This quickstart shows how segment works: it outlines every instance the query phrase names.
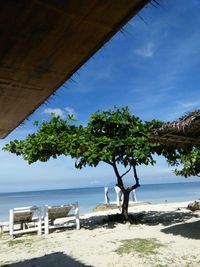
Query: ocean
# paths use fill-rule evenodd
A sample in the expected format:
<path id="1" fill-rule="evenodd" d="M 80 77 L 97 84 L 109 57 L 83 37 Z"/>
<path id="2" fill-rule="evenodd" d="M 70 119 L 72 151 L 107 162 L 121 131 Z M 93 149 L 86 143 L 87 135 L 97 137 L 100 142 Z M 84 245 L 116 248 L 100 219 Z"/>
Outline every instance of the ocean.
<path id="1" fill-rule="evenodd" d="M 36 205 L 40 206 L 45 205 L 59 205 L 73 203 L 78 201 L 80 210 L 80 213 L 85 213 L 90 211 L 96 207 L 99 203 L 104 203 L 104 187 L 96 187 L 92 188 L 87 188 L 65 189 L 25 192 L 0 193 L 0 222 L 9 221 L 9 209 L 16 207 L 20 207 Z M 158 184 L 146 184 L 139 187 L 136 191 L 137 200 L 146 202 L 155 203 L 173 202 L 184 201 L 190 201 L 200 199 L 200 182 L 189 182 L 185 183 L 180 183 Z M 113 187 L 109 187 L 109 196 L 111 202 L 116 201 L 116 195 Z"/>

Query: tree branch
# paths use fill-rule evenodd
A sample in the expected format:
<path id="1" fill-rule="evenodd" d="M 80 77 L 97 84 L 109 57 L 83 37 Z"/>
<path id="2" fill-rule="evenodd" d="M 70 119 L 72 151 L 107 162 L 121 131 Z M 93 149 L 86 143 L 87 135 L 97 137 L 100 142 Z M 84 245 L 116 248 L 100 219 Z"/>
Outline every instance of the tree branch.
<path id="1" fill-rule="evenodd" d="M 121 174 L 121 178 L 122 178 L 130 171 L 132 166 L 130 166 L 128 170 L 122 175 Z"/>
<path id="2" fill-rule="evenodd" d="M 114 161 L 115 161 L 115 162 L 119 160 L 121 156 L 117 156 L 119 157 L 116 157 Z"/>
<path id="3" fill-rule="evenodd" d="M 135 185 L 132 186 L 127 189 L 130 191 L 130 192 L 135 189 L 139 187 L 140 187 L 139 179 L 137 175 L 136 167 L 137 166 L 133 165 L 133 169 L 135 181 L 136 181 Z"/>
<path id="4" fill-rule="evenodd" d="M 104 162 L 112 166 L 113 166 L 113 163 L 110 161 L 104 160 Z"/>
<path id="5" fill-rule="evenodd" d="M 116 165 L 116 162 L 113 162 L 113 165 L 112 165 L 114 169 L 115 175 L 116 173 L 117 181 L 117 186 L 121 189 L 125 188 L 124 187 L 122 180 L 122 178 L 119 173 Z"/>

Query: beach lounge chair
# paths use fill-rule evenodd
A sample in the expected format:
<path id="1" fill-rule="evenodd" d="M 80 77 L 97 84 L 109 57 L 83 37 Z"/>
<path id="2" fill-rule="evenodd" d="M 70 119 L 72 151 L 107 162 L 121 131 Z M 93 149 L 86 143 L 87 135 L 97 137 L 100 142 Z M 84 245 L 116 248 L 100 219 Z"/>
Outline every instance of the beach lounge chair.
<path id="1" fill-rule="evenodd" d="M 55 206 L 45 206 L 44 209 L 44 215 L 45 231 L 45 235 L 48 235 L 49 233 L 49 229 L 54 229 L 68 226 L 69 225 L 67 222 L 63 223 L 64 222 L 55 224 L 55 220 L 62 218 L 66 218 L 68 215 L 71 209 L 74 209 L 74 212 L 76 229 L 80 229 L 80 227 L 79 212 L 78 203 L 74 203 L 76 204 L 65 205 Z"/>
<path id="2" fill-rule="evenodd" d="M 3 234 L 5 226 L 7 228 L 9 228 L 9 222 L 0 222 L 0 234 Z"/>
<path id="3" fill-rule="evenodd" d="M 41 225 L 41 209 L 35 206 L 30 206 L 32 207 L 27 207 L 15 208 L 10 210 L 10 217 L 9 228 L 10 236 L 12 239 L 15 235 L 20 234 L 33 232 L 37 232 L 39 236 L 40 235 L 41 235 L 42 230 Z M 16 230 L 16 226 L 17 224 L 17 228 Z"/>

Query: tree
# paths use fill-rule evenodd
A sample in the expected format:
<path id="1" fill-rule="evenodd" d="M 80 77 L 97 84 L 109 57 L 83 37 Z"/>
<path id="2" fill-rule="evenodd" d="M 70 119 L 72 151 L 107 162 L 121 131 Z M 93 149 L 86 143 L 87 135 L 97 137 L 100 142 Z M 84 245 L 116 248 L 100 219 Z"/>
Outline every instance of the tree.
<path id="1" fill-rule="evenodd" d="M 148 141 L 149 128 L 152 124 L 156 124 L 156 120 L 150 123 L 144 123 L 137 117 L 131 114 L 126 106 L 126 108 L 117 109 L 100 112 L 100 110 L 92 115 L 86 127 L 80 126 L 75 126 L 70 118 L 66 121 L 58 117 L 53 116 L 49 122 L 43 122 L 36 133 L 30 135 L 25 139 L 20 141 L 15 140 L 6 145 L 3 149 L 21 156 L 30 163 L 36 162 L 37 160 L 46 161 L 51 157 L 55 158 L 61 155 L 70 156 L 76 159 L 75 167 L 80 169 L 86 165 L 94 167 L 103 162 L 109 165 L 113 168 L 117 181 L 116 185 L 121 189 L 124 195 L 124 200 L 122 206 L 122 215 L 128 221 L 128 205 L 130 192 L 140 186 L 139 177 L 138 178 L 136 167 L 143 164 L 146 165 L 155 163 L 152 155 L 155 147 L 159 144 L 154 144 Z M 129 172 L 133 172 L 134 182 L 132 186 L 125 186 L 124 179 Z M 124 166 L 124 172 L 120 174 L 119 165 Z"/>
<path id="2" fill-rule="evenodd" d="M 87 149 L 80 156 L 76 167 L 81 168 L 86 165 L 95 166 L 101 161 L 102 161 L 110 165 L 113 169 L 117 179 L 117 185 L 122 191 L 124 195 L 124 200 L 122 206 L 122 213 L 125 218 L 128 219 L 128 205 L 130 192 L 140 186 L 139 179 L 136 168 L 139 165 L 145 164 L 146 165 L 155 163 L 152 156 L 153 149 L 156 145 L 149 142 L 147 138 L 149 126 L 143 124 L 139 118 L 133 115 L 131 115 L 127 107 L 125 108 L 119 109 L 115 108 L 114 112 L 110 110 L 102 112 L 97 112 L 92 115 L 87 127 L 86 139 Z M 131 186 L 126 187 L 124 183 L 125 175 L 132 171 L 135 183 Z M 125 172 L 120 174 L 119 168 L 119 164 L 126 168 Z"/>
<path id="3" fill-rule="evenodd" d="M 195 146 L 191 146 L 191 147 L 179 149 L 177 149 L 174 151 L 174 155 L 173 157 L 169 156 L 166 157 L 169 164 L 169 165 L 173 166 L 177 166 L 176 167 L 174 171 L 177 176 L 179 175 L 182 176 L 186 177 L 193 176 L 199 176 L 200 178 L 200 152 L 199 148 Z"/>

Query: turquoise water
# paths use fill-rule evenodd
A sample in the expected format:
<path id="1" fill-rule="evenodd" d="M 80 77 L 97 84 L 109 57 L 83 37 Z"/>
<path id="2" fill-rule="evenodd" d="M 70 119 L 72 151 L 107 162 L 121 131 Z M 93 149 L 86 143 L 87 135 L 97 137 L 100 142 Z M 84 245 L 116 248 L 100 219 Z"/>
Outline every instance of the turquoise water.
<path id="1" fill-rule="evenodd" d="M 19 207 L 35 205 L 56 205 L 72 203 L 79 201 L 80 212 L 83 213 L 90 211 L 100 203 L 104 202 L 104 187 L 97 187 L 95 188 L 90 188 L 68 189 L 56 190 L 38 191 L 28 192 L 6 193 L 0 193 L 0 221 L 8 221 L 9 215 L 9 209 L 16 207 Z M 189 182 L 185 183 L 157 184 L 143 185 L 135 191 L 136 193 L 138 201 L 147 201 L 153 203 L 160 203 L 165 202 L 166 199 L 169 202 L 184 201 L 195 200 L 200 198 L 200 182 Z M 111 201 L 115 201 L 116 199 L 114 188 L 109 187 L 109 196 Z"/>

